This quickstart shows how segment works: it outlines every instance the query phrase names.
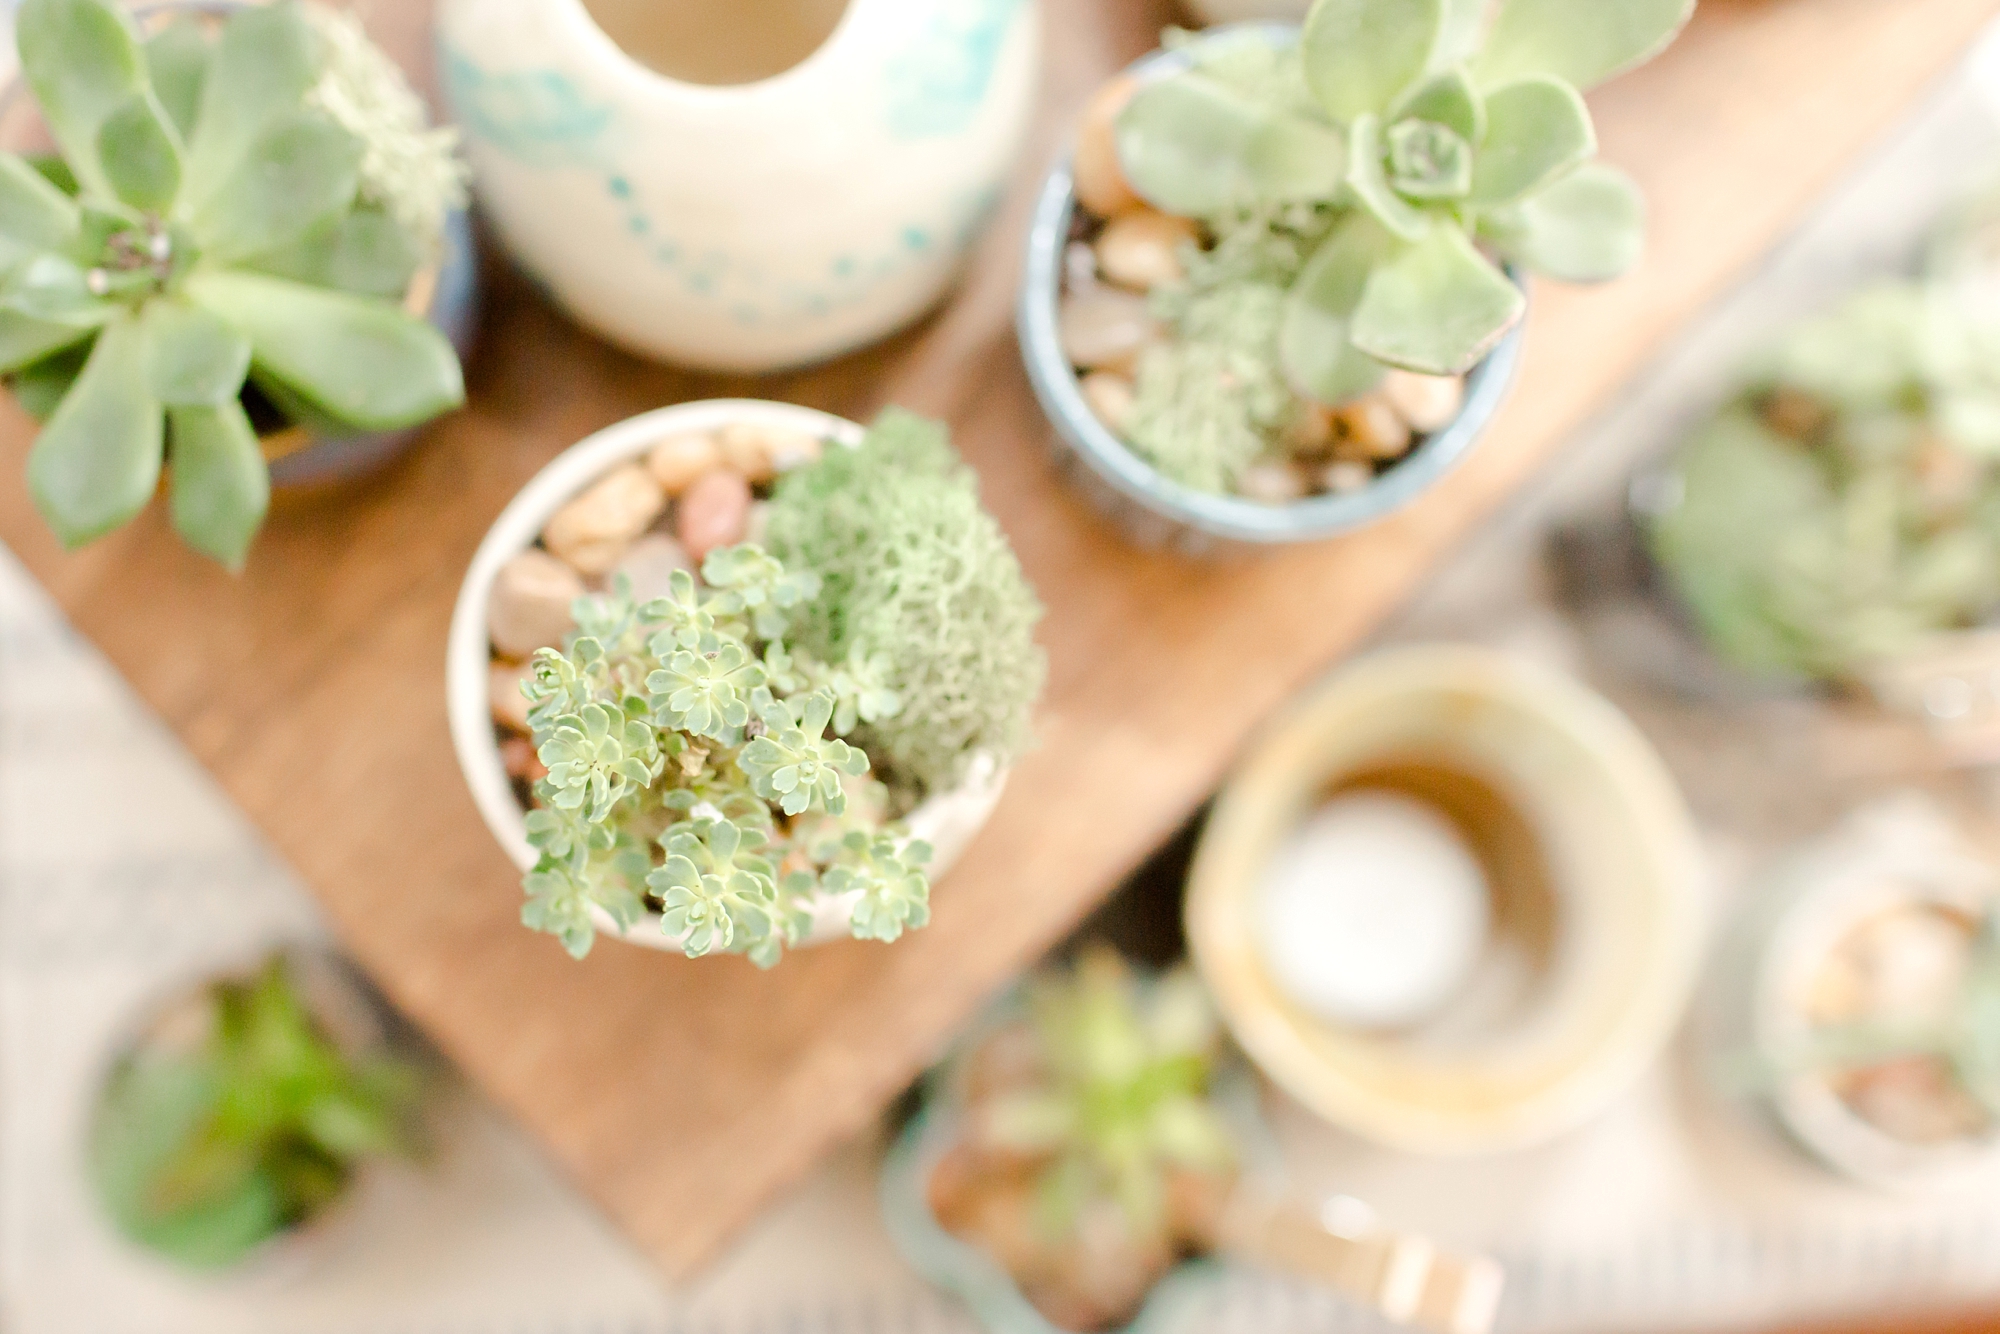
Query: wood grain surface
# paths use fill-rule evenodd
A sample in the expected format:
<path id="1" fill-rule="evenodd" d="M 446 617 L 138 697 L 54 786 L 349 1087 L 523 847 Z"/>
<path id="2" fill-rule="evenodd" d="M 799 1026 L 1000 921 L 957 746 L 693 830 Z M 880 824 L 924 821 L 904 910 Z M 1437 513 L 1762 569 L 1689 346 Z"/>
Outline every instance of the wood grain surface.
<path id="1" fill-rule="evenodd" d="M 1057 477 L 1010 338 L 1009 315 L 1027 196 L 1074 109 L 1097 79 L 1150 46 L 1168 14 L 1161 0 L 1049 0 L 1045 122 L 1014 194 L 958 299 L 925 327 L 840 364 L 768 381 L 716 380 L 639 363 L 577 332 L 496 261 L 467 410 L 436 426 L 406 463 L 360 487 L 282 503 L 242 577 L 230 578 L 178 547 L 159 512 L 78 554 L 58 551 L 15 479 L 0 489 L 0 534 L 315 890 L 347 943 L 396 1000 L 669 1274 L 686 1274 L 837 1139 L 855 1132 L 940 1049 L 956 1025 L 1073 923 L 1210 791 L 1258 720 L 1366 635 L 1454 539 L 1495 506 L 1693 313 L 1754 261 L 1959 53 L 2000 0 L 1712 0 L 1669 55 L 1593 97 L 1606 156 L 1637 174 L 1653 200 L 1652 246 L 1640 270 L 1601 292 L 1537 288 L 1520 388 L 1477 456 L 1409 513 L 1358 538 L 1223 566 L 1134 552 Z M 644 408 L 720 393 L 756 393 L 864 417 L 887 400 L 948 417 L 1046 602 L 1052 677 L 1039 739 L 989 828 L 937 895 L 934 925 L 895 947 L 847 943 L 799 954 L 769 976 L 733 959 L 690 962 L 606 943 L 583 965 L 518 925 L 519 880 L 474 814 L 446 739 L 442 673 L 447 616 L 463 568 L 490 519 L 540 464 L 585 433 Z M 403 52 L 422 52 L 427 5 L 377 3 L 376 28 Z M 32 424 L 10 405 L 0 411 L 0 476 L 19 479 Z"/>

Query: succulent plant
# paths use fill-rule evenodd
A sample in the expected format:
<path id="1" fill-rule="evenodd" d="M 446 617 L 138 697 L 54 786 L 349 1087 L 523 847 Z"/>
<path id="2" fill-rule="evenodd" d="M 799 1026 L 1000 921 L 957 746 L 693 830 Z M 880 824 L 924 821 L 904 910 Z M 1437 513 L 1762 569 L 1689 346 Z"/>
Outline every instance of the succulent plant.
<path id="1" fill-rule="evenodd" d="M 174 525 L 189 544 L 229 566 L 240 565 L 269 504 L 267 466 L 243 398 L 246 382 L 289 420 L 329 435 L 404 428 L 427 420 L 463 401 L 461 370 L 447 340 L 399 304 L 415 270 L 436 255 L 444 210 L 462 198 L 462 176 L 444 133 L 424 130 L 415 96 L 348 20 L 287 1 L 236 10 L 213 33 L 190 14 L 143 38 L 111 0 L 23 0 L 16 25 L 23 72 L 62 155 L 59 159 L 0 158 L 0 362 L 23 404 L 46 423 L 27 464 L 35 504 L 65 545 L 78 546 L 125 524 L 150 502 L 166 469 Z"/>
<path id="2" fill-rule="evenodd" d="M 2000 321 L 1973 290 L 1894 282 L 1857 293 L 1830 315 L 1801 324 L 1749 368 L 1742 392 L 1688 442 L 1673 462 L 1673 501 L 1649 519 L 1651 547 L 1719 654 L 1750 670 L 1839 678 L 1871 663 L 1904 655 L 1933 635 L 1979 623 L 2000 606 L 2000 374 Z"/>
<path id="3" fill-rule="evenodd" d="M 411 1125 L 422 1083 L 416 1070 L 385 1055 L 347 1052 L 323 1031 L 296 987 L 290 962 L 279 954 L 250 978 L 219 981 L 202 997 L 198 1041 L 144 1045 L 116 1067 L 102 1098 L 91 1136 L 91 1167 L 97 1191 L 118 1227 L 135 1241 L 192 1268 L 216 1268 L 235 1263 L 266 1240 L 311 1218 L 345 1190 L 359 1161 L 409 1153 Z"/>
<path id="4" fill-rule="evenodd" d="M 941 427 L 892 411 L 853 450 L 835 449 L 779 483 L 769 533 L 785 560 L 749 544 L 709 552 L 697 579 L 677 571 L 668 595 L 635 605 L 625 584 L 577 602 L 577 631 L 564 650 L 542 649 L 524 686 L 542 777 L 526 824 L 541 859 L 526 879 L 525 923 L 556 935 L 580 958 L 594 943 L 593 906 L 629 929 L 650 909 L 689 957 L 737 952 L 768 968 L 811 932 L 818 908 L 841 904 L 855 938 L 891 941 L 928 921 L 927 845 L 906 837 L 888 815 L 960 780 L 966 753 L 978 747 L 1004 763 L 1019 743 L 1042 670 L 1029 630 L 1039 609 Z"/>
<path id="5" fill-rule="evenodd" d="M 1278 331 L 1278 358 L 1294 388 L 1333 404 L 1371 388 L 1386 365 L 1436 375 L 1462 373 L 1478 362 L 1524 314 L 1524 297 L 1488 254 L 1567 281 L 1598 281 L 1617 276 L 1638 258 L 1643 206 L 1630 178 L 1593 160 L 1596 138 L 1579 90 L 1648 59 L 1670 41 L 1693 8 L 1690 0 L 1413 0 L 1316 0 L 1295 46 L 1278 50 L 1257 33 L 1200 41 L 1191 70 L 1141 87 L 1117 120 L 1118 157 L 1134 189 L 1153 206 L 1227 231 L 1244 217 L 1298 204 L 1326 209 L 1329 225 L 1289 285 Z"/>

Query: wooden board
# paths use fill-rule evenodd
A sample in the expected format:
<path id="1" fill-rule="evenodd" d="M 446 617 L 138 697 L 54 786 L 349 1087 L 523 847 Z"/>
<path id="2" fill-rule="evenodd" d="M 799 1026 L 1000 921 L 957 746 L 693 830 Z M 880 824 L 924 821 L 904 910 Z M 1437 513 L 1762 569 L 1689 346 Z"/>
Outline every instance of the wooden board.
<path id="1" fill-rule="evenodd" d="M 1495 505 L 1686 320 L 1766 248 L 1959 52 L 2000 0 L 1712 0 L 1669 56 L 1593 98 L 1607 157 L 1635 171 L 1654 201 L 1652 249 L 1639 272 L 1601 292 L 1537 289 L 1523 376 L 1514 399 L 1472 461 L 1404 517 L 1345 542 L 1217 567 L 1132 551 L 1055 476 L 1012 343 L 1009 315 L 1030 171 L 955 304 L 928 327 L 838 365 L 766 382 L 701 378 L 639 363 L 580 335 L 496 264 L 468 410 L 437 426 L 406 465 L 346 493 L 292 501 L 276 513 L 246 575 L 233 580 L 178 547 L 158 512 L 82 553 L 59 552 L 15 481 L 0 489 L 0 534 L 316 890 L 354 953 L 467 1073 L 541 1139 L 560 1164 L 667 1272 L 684 1275 L 836 1139 L 854 1133 L 943 1046 L 956 1024 L 1070 926 L 1209 792 L 1257 721 L 1366 635 L 1451 541 Z M 647 407 L 725 392 L 794 399 L 859 417 L 889 399 L 950 418 L 1045 600 L 1053 673 L 1039 736 L 989 829 L 937 896 L 933 926 L 894 948 L 847 943 L 799 955 L 768 976 L 737 960 L 685 961 L 605 944 L 582 966 L 518 925 L 518 879 L 473 812 L 447 743 L 442 676 L 446 620 L 461 572 L 489 520 L 535 468 L 586 432 Z M 1148 47 L 1167 14 L 1160 0 L 1048 0 L 1050 66 L 1040 163 L 1095 80 Z M 11 406 L 0 410 L 0 477 L 19 478 L 31 424 Z M 422 50 L 423 6 L 379 6 L 376 17 L 402 50 Z"/>

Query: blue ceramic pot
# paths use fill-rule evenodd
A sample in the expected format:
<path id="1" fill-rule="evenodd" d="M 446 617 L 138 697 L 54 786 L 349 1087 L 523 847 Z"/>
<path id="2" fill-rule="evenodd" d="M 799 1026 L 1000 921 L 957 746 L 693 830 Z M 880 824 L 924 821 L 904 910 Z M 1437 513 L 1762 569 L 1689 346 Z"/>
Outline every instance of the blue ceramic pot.
<path id="1" fill-rule="evenodd" d="M 1263 547 L 1319 540 L 1354 531 L 1403 507 L 1436 482 L 1472 449 L 1501 405 L 1516 374 L 1522 337 L 1518 324 L 1468 376 L 1461 413 L 1451 424 L 1427 437 L 1362 491 L 1314 496 L 1282 505 L 1196 490 L 1164 477 L 1108 429 L 1088 406 L 1058 333 L 1064 255 L 1078 207 L 1070 164 L 1066 159 L 1051 172 L 1034 211 L 1016 327 L 1031 384 L 1060 441 L 1058 459 L 1100 505 L 1140 543 L 1198 552 Z M 1186 51 L 1161 50 L 1139 60 L 1130 69 L 1141 80 L 1154 81 L 1189 69 L 1193 57 Z M 1287 24 L 1253 24 L 1209 30 L 1208 38 L 1253 32 L 1280 46 L 1295 43 L 1299 29 Z"/>

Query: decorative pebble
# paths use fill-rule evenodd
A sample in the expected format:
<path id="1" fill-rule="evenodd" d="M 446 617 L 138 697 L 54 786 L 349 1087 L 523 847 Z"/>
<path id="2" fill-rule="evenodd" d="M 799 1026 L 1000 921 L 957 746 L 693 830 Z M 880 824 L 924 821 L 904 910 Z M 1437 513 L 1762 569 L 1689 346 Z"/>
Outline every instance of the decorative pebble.
<path id="1" fill-rule="evenodd" d="M 1135 389 L 1132 381 L 1125 376 L 1112 371 L 1095 371 L 1083 377 L 1079 386 L 1086 403 L 1105 426 L 1115 434 L 1122 434 L 1134 403 Z"/>
<path id="2" fill-rule="evenodd" d="M 811 434 L 758 423 L 734 423 L 722 429 L 718 441 L 724 463 L 741 474 L 754 485 L 767 483 L 780 472 L 813 462 L 819 457 L 822 442 Z"/>
<path id="3" fill-rule="evenodd" d="M 678 502 L 675 518 L 675 534 L 692 560 L 699 564 L 710 551 L 737 543 L 743 539 L 752 500 L 750 485 L 740 473 L 724 468 L 707 473 L 692 484 Z"/>
<path id="4" fill-rule="evenodd" d="M 500 743 L 500 752 L 503 764 L 509 776 L 533 784 L 547 775 L 548 770 L 541 762 L 532 742 L 526 736 L 509 736 Z"/>
<path id="5" fill-rule="evenodd" d="M 497 573 L 488 604 L 488 629 L 491 642 L 500 653 L 511 658 L 526 658 L 542 647 L 559 647 L 573 626 L 571 604 L 587 590 L 577 571 L 539 548 L 529 548 L 510 560 Z"/>
<path id="6" fill-rule="evenodd" d="M 1083 206 L 1099 218 L 1110 218 L 1141 202 L 1123 173 L 1116 147 L 1116 119 L 1137 89 L 1138 81 L 1130 75 L 1121 75 L 1104 84 L 1091 98 L 1081 117 L 1073 166 L 1076 194 Z"/>
<path id="7" fill-rule="evenodd" d="M 1237 479 L 1236 491 L 1246 498 L 1270 504 L 1285 504 L 1299 499 L 1306 494 L 1307 488 L 1305 480 L 1296 469 L 1285 463 L 1266 462 L 1252 465 L 1244 470 Z"/>
<path id="8" fill-rule="evenodd" d="M 613 578 L 621 574 L 629 580 L 635 602 L 643 603 L 669 594 L 672 574 L 678 570 L 694 571 L 694 563 L 681 543 L 669 535 L 653 532 L 642 536 L 631 544 L 612 571 Z"/>
<path id="9" fill-rule="evenodd" d="M 1371 393 L 1334 408 L 1335 454 L 1340 458 L 1367 461 L 1387 461 L 1399 458 L 1407 452 L 1412 442 L 1410 426 L 1381 393 Z"/>
<path id="10" fill-rule="evenodd" d="M 752 503 L 746 519 L 742 541 L 760 546 L 765 545 L 769 530 L 771 509 L 770 502 L 759 500 Z"/>
<path id="11" fill-rule="evenodd" d="M 1064 286 L 1066 290 L 1080 290 L 1096 286 L 1098 279 L 1096 252 L 1087 242 L 1074 241 L 1066 247 L 1064 257 Z"/>
<path id="12" fill-rule="evenodd" d="M 1179 249 L 1198 240 L 1199 230 L 1194 222 L 1145 208 L 1129 210 L 1110 221 L 1098 239 L 1095 252 L 1099 270 L 1106 279 L 1121 286 L 1143 292 L 1179 280 L 1185 275 Z"/>
<path id="13" fill-rule="evenodd" d="M 656 445 L 647 458 L 647 467 L 668 497 L 677 496 L 703 474 L 719 466 L 722 461 L 722 453 L 714 437 L 706 433 L 689 433 L 670 437 Z"/>
<path id="14" fill-rule="evenodd" d="M 1484 871 L 1456 825 L 1433 806 L 1400 793 L 1362 790 L 1338 795 L 1315 811 L 1272 858 L 1260 890 L 1258 940 L 1273 981 L 1289 998 L 1324 1020 L 1362 1028 L 1398 1027 L 1421 1020 L 1441 1006 L 1464 983 L 1483 949 L 1491 918 L 1491 900 Z"/>
<path id="15" fill-rule="evenodd" d="M 1330 409 L 1321 404 L 1308 401 L 1302 401 L 1282 431 L 1280 443 L 1292 455 L 1308 458 L 1322 458 L 1332 450 L 1335 432 Z"/>
<path id="16" fill-rule="evenodd" d="M 529 706 L 521 688 L 530 671 L 525 664 L 494 662 L 489 670 L 489 694 L 492 716 L 496 722 L 516 732 L 525 734 L 530 731 L 527 716 Z"/>
<path id="17" fill-rule="evenodd" d="M 1459 415 L 1463 401 L 1463 381 L 1461 377 L 1424 375 L 1400 369 L 1390 369 L 1379 387 L 1380 394 L 1413 430 L 1427 435 L 1445 428 Z"/>
<path id="18" fill-rule="evenodd" d="M 1368 464 L 1356 461 L 1335 461 L 1328 465 L 1321 474 L 1321 480 L 1326 490 L 1336 494 L 1350 494 L 1363 490 L 1371 484 L 1374 478 L 1374 471 Z"/>
<path id="19" fill-rule="evenodd" d="M 1108 287 L 1070 293 L 1064 298 L 1060 313 L 1060 335 L 1062 344 L 1073 365 L 1089 369 L 1128 369 L 1141 351 L 1160 336 L 1161 330 L 1144 297 Z"/>
<path id="20" fill-rule="evenodd" d="M 613 470 L 556 512 L 542 532 L 547 549 L 587 576 L 603 576 L 614 566 L 630 543 L 650 526 L 666 507 L 667 495 L 648 468 L 631 463 Z"/>

